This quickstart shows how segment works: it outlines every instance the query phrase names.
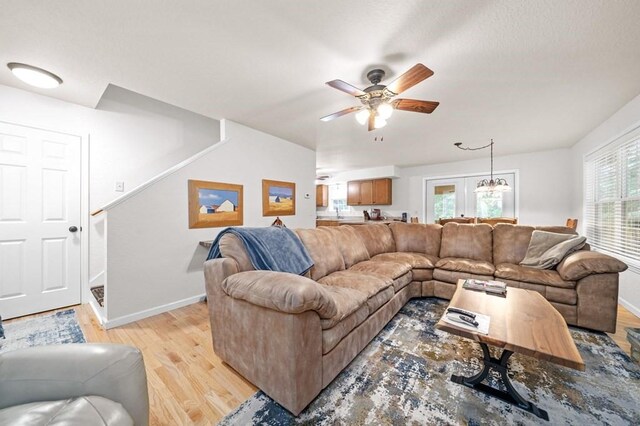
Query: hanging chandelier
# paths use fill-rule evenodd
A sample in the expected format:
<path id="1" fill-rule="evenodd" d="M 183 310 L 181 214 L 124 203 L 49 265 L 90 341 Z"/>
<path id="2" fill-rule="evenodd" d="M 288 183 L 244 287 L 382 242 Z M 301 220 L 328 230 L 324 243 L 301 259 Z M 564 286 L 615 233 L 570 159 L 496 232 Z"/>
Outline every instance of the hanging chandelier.
<path id="1" fill-rule="evenodd" d="M 466 147 L 462 147 L 462 142 L 454 143 L 454 145 L 459 149 L 471 151 L 481 150 L 486 148 L 490 148 L 490 156 L 491 160 L 490 173 L 490 180 L 483 179 L 477 183 L 477 186 L 474 192 L 485 192 L 489 193 L 498 192 L 507 192 L 512 190 L 505 179 L 499 178 L 494 179 L 493 174 L 493 148 L 494 142 L 492 138 L 490 143 L 484 146 L 474 148 Z"/>

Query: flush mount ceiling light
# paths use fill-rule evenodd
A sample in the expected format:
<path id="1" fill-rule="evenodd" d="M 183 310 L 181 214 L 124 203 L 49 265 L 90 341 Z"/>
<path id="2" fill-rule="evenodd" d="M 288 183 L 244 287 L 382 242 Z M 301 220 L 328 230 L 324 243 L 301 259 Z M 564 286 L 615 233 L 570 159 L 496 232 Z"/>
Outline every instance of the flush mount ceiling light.
<path id="1" fill-rule="evenodd" d="M 494 142 L 492 138 L 490 144 L 483 146 L 475 148 L 466 147 L 462 147 L 462 143 L 458 142 L 453 144 L 458 148 L 464 150 L 468 150 L 472 151 L 490 148 L 490 156 L 491 160 L 490 173 L 490 180 L 484 179 L 478 182 L 476 188 L 473 192 L 491 192 L 489 193 L 498 192 L 506 192 L 511 191 L 511 187 L 508 184 L 505 179 L 501 178 L 493 179 L 493 148 Z"/>
<path id="2" fill-rule="evenodd" d="M 328 85 L 358 98 L 362 105 L 351 107 L 321 118 L 322 121 L 329 121 L 350 113 L 357 112 L 355 118 L 361 125 L 368 124 L 368 131 L 384 127 L 395 109 L 423 113 L 432 113 L 439 104 L 438 102 L 408 99 L 392 99 L 397 95 L 433 75 L 432 71 L 422 64 L 418 63 L 387 86 L 380 84 L 386 73 L 381 69 L 375 69 L 368 72 L 367 77 L 372 85 L 361 90 L 341 80 L 335 80 L 325 83 Z"/>
<path id="3" fill-rule="evenodd" d="M 7 64 L 8 67 L 15 76 L 22 81 L 32 86 L 40 88 L 55 88 L 62 84 L 63 80 L 55 74 L 40 68 L 25 64 L 12 62 Z"/>

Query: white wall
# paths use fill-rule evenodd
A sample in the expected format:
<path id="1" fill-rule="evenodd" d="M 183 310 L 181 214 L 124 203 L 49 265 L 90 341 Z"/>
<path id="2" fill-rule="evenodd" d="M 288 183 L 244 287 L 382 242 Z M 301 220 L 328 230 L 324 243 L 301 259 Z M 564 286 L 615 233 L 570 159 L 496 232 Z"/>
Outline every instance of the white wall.
<path id="1" fill-rule="evenodd" d="M 87 158 L 89 173 L 89 192 L 90 204 L 85 200 L 83 216 L 123 194 L 115 191 L 115 181 L 125 181 L 125 193 L 169 167 L 178 163 L 219 140 L 219 122 L 114 86 L 109 86 L 96 110 L 25 91 L 0 85 L 0 120 L 79 136 L 82 138 L 83 150 L 91 152 Z M 91 237 L 89 277 L 99 276 L 103 269 L 103 218 L 99 219 L 88 228 Z M 82 296 L 88 296 L 85 288 Z"/>
<path id="2" fill-rule="evenodd" d="M 516 195 L 517 214 L 519 223 L 529 225 L 560 225 L 565 223 L 571 212 L 571 204 L 570 200 L 572 191 L 570 185 L 572 173 L 569 149 L 556 150 L 498 157 L 494 157 L 494 168 L 495 172 L 517 170 L 519 174 Z M 489 158 L 431 165 L 401 168 L 402 176 L 394 185 L 393 209 L 405 211 L 411 216 L 417 216 L 424 220 L 423 202 L 424 198 L 424 179 L 429 178 L 446 177 L 469 174 L 489 174 Z"/>
<path id="3" fill-rule="evenodd" d="M 213 239 L 222 228 L 188 229 L 188 179 L 224 182 L 244 185 L 244 226 L 269 226 L 275 218 L 262 216 L 262 179 L 296 182 L 296 215 L 280 217 L 289 228 L 309 228 L 315 226 L 315 152 L 275 137 L 226 120 L 223 126 L 225 136 L 228 140 L 192 163 L 138 193 L 107 211 L 107 326 L 114 326 L 197 300 L 204 295 L 203 263 L 208 250 L 198 245 L 199 241 Z M 303 198 L 305 193 L 311 196 L 307 199 Z"/>
<path id="4" fill-rule="evenodd" d="M 572 195 L 572 216 L 579 218 L 580 230 L 584 224 L 583 215 L 584 192 L 583 169 L 584 157 L 598 148 L 612 141 L 633 128 L 640 126 L 640 94 L 624 106 L 612 116 L 592 131 L 572 147 L 571 151 L 574 173 L 572 184 L 574 191 Z M 640 265 L 631 265 L 632 267 L 620 275 L 620 303 L 640 317 Z"/>

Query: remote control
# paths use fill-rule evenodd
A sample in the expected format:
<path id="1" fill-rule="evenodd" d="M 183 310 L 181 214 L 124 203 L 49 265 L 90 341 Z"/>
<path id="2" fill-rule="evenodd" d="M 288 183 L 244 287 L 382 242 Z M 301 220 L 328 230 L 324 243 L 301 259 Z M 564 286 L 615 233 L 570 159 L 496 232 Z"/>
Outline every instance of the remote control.
<path id="1" fill-rule="evenodd" d="M 447 312 L 457 313 L 471 318 L 475 320 L 476 316 L 475 314 L 458 308 L 452 307 L 447 309 Z"/>
<path id="2" fill-rule="evenodd" d="M 448 318 L 456 322 L 472 326 L 477 328 L 479 324 L 478 323 L 478 322 L 464 315 L 449 315 L 448 313 Z"/>

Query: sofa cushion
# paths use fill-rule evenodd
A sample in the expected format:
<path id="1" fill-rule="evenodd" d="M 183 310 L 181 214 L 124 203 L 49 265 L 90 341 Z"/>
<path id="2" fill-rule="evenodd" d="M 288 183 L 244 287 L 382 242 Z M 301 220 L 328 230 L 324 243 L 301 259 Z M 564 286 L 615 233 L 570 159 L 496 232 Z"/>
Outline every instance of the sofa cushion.
<path id="1" fill-rule="evenodd" d="M 370 315 L 375 312 L 383 305 L 391 299 L 395 294 L 394 288 L 390 287 L 380 292 L 374 296 L 369 298 L 367 301 L 367 305 L 369 309 L 369 313 Z"/>
<path id="2" fill-rule="evenodd" d="M 433 270 L 433 279 L 442 282 L 456 285 L 459 279 L 465 279 L 490 280 L 494 279 L 493 275 L 487 275 L 475 274 L 467 272 L 457 271 L 453 271 L 442 269 L 437 268 Z M 441 297 L 437 294 L 436 292 L 436 297 Z"/>
<path id="3" fill-rule="evenodd" d="M 396 251 L 393 235 L 388 225 L 384 224 L 367 224 L 353 227 L 357 234 L 361 239 L 367 249 L 369 256 L 372 257 L 381 253 L 392 252 Z"/>
<path id="4" fill-rule="evenodd" d="M 84 396 L 55 401 L 47 401 L 35 402 L 13 406 L 0 410 L 0 424 L 4 425 L 63 426 L 71 426 L 75 425 L 82 426 L 121 426 L 134 425 L 133 420 L 121 404 L 99 396 Z"/>
<path id="5" fill-rule="evenodd" d="M 393 279 L 367 273 L 357 272 L 350 270 L 345 271 L 338 271 L 331 274 L 320 279 L 318 282 L 326 286 L 336 286 L 358 290 L 366 294 L 368 298 L 374 296 L 378 293 L 392 286 Z"/>
<path id="6" fill-rule="evenodd" d="M 382 261 L 400 263 L 407 263 L 414 269 L 433 269 L 438 259 L 436 256 L 421 253 L 403 252 L 393 252 L 389 253 L 383 253 L 375 256 L 370 260 L 377 261 Z"/>
<path id="7" fill-rule="evenodd" d="M 449 257 L 441 259 L 436 263 L 436 268 L 452 271 L 464 272 L 481 275 L 493 275 L 495 270 L 493 264 L 485 261 Z"/>
<path id="8" fill-rule="evenodd" d="M 314 229 L 297 229 L 296 232 L 306 248 L 314 262 L 314 266 L 310 270 L 311 279 L 317 280 L 333 272 L 346 269 L 342 253 L 333 235 L 327 228 L 322 227 Z"/>
<path id="9" fill-rule="evenodd" d="M 433 270 L 431 269 L 413 269 L 412 272 L 412 280 L 415 281 L 421 281 L 419 282 L 431 280 L 433 277 Z"/>
<path id="10" fill-rule="evenodd" d="M 411 224 L 400 222 L 393 222 L 388 227 L 392 230 L 397 252 L 414 252 L 427 254 L 436 257 L 439 255 L 441 239 L 442 226 L 437 224 Z"/>
<path id="11" fill-rule="evenodd" d="M 591 274 L 597 274 L 621 272 L 627 270 L 627 265 L 617 259 L 602 253 L 590 251 L 578 251 L 564 258 L 561 263 L 557 266 L 557 270 L 561 277 L 566 280 L 579 280 Z"/>
<path id="12" fill-rule="evenodd" d="M 543 270 L 512 264 L 503 263 L 503 264 L 496 265 L 496 269 L 494 274 L 496 278 L 500 278 L 523 282 L 540 284 L 563 288 L 575 288 L 576 281 L 564 281 L 556 270 Z"/>
<path id="13" fill-rule="evenodd" d="M 448 257 L 487 261 L 492 263 L 492 232 L 493 228 L 487 224 L 469 224 L 447 223 L 442 230 L 442 239 L 439 258 L 444 258 Z"/>
<path id="14" fill-rule="evenodd" d="M 368 304 L 364 304 L 363 306 L 331 328 L 322 331 L 322 351 L 323 355 L 330 351 L 347 335 L 356 327 L 365 321 L 369 316 L 369 309 Z"/>
<path id="15" fill-rule="evenodd" d="M 577 302 L 577 292 L 575 289 L 555 287 L 539 284 L 503 279 L 503 280 L 509 287 L 513 287 L 536 291 L 543 295 L 548 301 L 569 305 L 575 305 Z"/>
<path id="16" fill-rule="evenodd" d="M 498 264 L 504 263 L 519 264 L 525 258 L 526 254 L 532 234 L 535 228 L 531 226 L 527 226 L 507 224 L 496 224 L 493 230 L 493 263 Z"/>
<path id="17" fill-rule="evenodd" d="M 349 288 L 334 286 L 319 285 L 324 288 L 336 307 L 336 314 L 330 318 L 321 318 L 321 326 L 322 330 L 331 328 L 350 315 L 362 307 L 367 305 L 367 295 L 361 291 Z"/>
<path id="18" fill-rule="evenodd" d="M 353 271 L 371 273 L 394 280 L 411 271 L 411 265 L 404 262 L 394 262 L 370 260 L 369 261 L 361 262 L 351 267 L 348 271 Z"/>
<path id="19" fill-rule="evenodd" d="M 238 270 L 239 272 L 255 270 L 252 264 L 243 242 L 235 235 L 231 233 L 227 233 L 222 236 L 219 242 L 219 247 L 222 257 L 234 259 L 238 265 Z"/>
<path id="20" fill-rule="evenodd" d="M 326 291 L 326 287 L 308 278 L 293 274 L 273 271 L 247 271 L 231 275 L 222 282 L 222 291 L 233 298 L 243 300 L 262 307 L 281 312 L 293 314 L 300 313 L 312 310 L 317 312 L 320 317 L 329 319 L 334 317 L 337 311 L 332 296 Z"/>
<path id="21" fill-rule="evenodd" d="M 332 233 L 342 254 L 346 269 L 359 262 L 367 260 L 370 258 L 366 247 L 352 226 L 346 225 L 330 227 L 326 229 L 331 233 Z"/>
<path id="22" fill-rule="evenodd" d="M 395 291 L 396 292 L 401 291 L 400 290 L 408 285 L 413 281 L 414 281 L 412 275 L 414 274 L 411 272 L 407 272 L 407 273 L 393 280 L 393 287 Z M 427 271 L 431 272 L 433 270 L 419 270 L 422 271 Z"/>

